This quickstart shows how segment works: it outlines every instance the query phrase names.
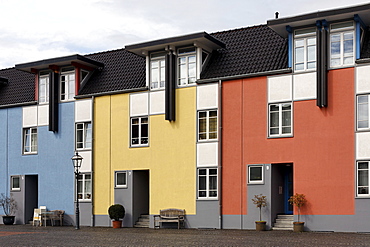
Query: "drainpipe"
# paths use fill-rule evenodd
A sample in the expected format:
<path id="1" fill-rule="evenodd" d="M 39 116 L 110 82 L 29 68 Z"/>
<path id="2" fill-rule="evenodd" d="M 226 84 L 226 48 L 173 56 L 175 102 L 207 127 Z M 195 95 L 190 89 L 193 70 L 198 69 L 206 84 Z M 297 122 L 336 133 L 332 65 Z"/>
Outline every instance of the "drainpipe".
<path id="1" fill-rule="evenodd" d="M 219 229 L 223 229 L 222 222 L 222 82 L 223 81 L 219 80 L 218 85 L 218 141 L 218 171 L 219 177 L 218 175 L 219 189 L 218 187 L 219 193 Z"/>
<path id="2" fill-rule="evenodd" d="M 94 167 L 94 142 L 95 144 L 94 137 L 94 128 L 95 130 L 94 123 L 94 106 L 95 96 L 92 96 L 91 118 L 92 130 L 92 137 L 91 156 L 91 192 L 92 196 L 91 203 L 91 227 L 93 227 L 95 226 L 94 213 L 94 199 L 95 201 L 94 195 L 95 197 L 94 190 Z"/>

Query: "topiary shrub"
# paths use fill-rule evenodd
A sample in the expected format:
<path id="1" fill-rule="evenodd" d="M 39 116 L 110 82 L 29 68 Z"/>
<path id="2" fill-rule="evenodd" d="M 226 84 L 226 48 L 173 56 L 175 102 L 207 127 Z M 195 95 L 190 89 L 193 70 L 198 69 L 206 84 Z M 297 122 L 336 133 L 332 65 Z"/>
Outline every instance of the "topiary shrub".
<path id="1" fill-rule="evenodd" d="M 114 204 L 109 207 L 108 212 L 110 218 L 116 220 L 114 221 L 119 221 L 119 220 L 124 218 L 125 214 L 125 209 L 122 205 L 118 204 Z"/>

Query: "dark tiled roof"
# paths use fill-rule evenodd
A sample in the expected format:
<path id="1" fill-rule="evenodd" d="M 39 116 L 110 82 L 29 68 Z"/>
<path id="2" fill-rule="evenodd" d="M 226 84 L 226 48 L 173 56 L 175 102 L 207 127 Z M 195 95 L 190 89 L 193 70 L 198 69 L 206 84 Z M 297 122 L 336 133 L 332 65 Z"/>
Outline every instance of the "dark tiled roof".
<path id="1" fill-rule="evenodd" d="M 128 89 L 146 87 L 146 59 L 138 56 L 123 49 L 118 50 L 110 51 L 87 55 L 85 56 L 98 61 L 104 63 L 104 68 L 100 71 L 95 71 L 90 79 L 82 89 L 79 94 L 82 95 L 123 90 Z"/>
<path id="2" fill-rule="evenodd" d="M 244 28 L 220 32 L 210 34 L 226 44 L 226 48 L 213 53 L 211 59 L 201 75 L 201 79 L 206 79 L 222 77 L 240 75 L 275 70 L 287 68 L 288 65 L 287 40 L 278 35 L 278 34 L 265 25 Z"/>
<path id="3" fill-rule="evenodd" d="M 7 85 L 0 85 L 0 106 L 22 103 L 33 102 L 35 93 L 34 89 L 35 77 L 34 75 L 29 73 L 16 70 L 13 68 L 8 69 L 0 70 L 0 77 L 4 77 L 8 79 Z"/>

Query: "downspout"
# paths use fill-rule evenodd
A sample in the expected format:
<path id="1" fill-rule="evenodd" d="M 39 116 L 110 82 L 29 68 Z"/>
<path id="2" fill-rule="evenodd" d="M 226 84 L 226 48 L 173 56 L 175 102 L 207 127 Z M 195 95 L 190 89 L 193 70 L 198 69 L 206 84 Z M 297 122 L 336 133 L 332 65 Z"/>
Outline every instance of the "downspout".
<path id="1" fill-rule="evenodd" d="M 220 80 L 219 79 L 218 86 L 218 134 L 219 139 L 218 146 L 218 168 L 219 174 L 218 178 L 219 186 L 219 229 L 223 229 L 222 220 L 222 81 Z"/>
<path id="2" fill-rule="evenodd" d="M 6 153 L 5 151 L 6 159 L 6 192 L 7 195 L 9 190 L 10 192 L 9 183 L 9 145 L 8 141 L 9 129 L 9 119 L 8 112 L 9 114 L 9 109 L 6 109 Z"/>
<path id="3" fill-rule="evenodd" d="M 94 106 L 95 96 L 92 96 L 92 108 L 91 113 L 92 135 L 91 160 L 91 176 L 92 180 L 91 187 L 92 198 L 91 203 L 91 227 L 93 227 L 95 226 L 94 213 L 94 199 L 95 201 L 94 185 L 95 181 L 94 180 L 94 142 L 95 144 L 94 137 Z"/>

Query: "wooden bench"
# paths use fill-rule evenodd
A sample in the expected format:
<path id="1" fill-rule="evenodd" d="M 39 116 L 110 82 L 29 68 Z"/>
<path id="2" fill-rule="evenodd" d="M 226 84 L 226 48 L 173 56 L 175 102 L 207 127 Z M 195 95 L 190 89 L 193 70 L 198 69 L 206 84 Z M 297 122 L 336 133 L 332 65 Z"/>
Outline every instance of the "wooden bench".
<path id="1" fill-rule="evenodd" d="M 178 229 L 180 229 L 180 223 L 182 222 L 184 226 L 185 216 L 185 210 L 180 209 L 176 209 L 170 208 L 171 209 L 166 209 L 160 210 L 160 214 L 158 215 L 154 215 L 154 224 L 155 228 L 160 228 L 161 223 L 164 222 L 177 222 L 178 224 Z"/>

